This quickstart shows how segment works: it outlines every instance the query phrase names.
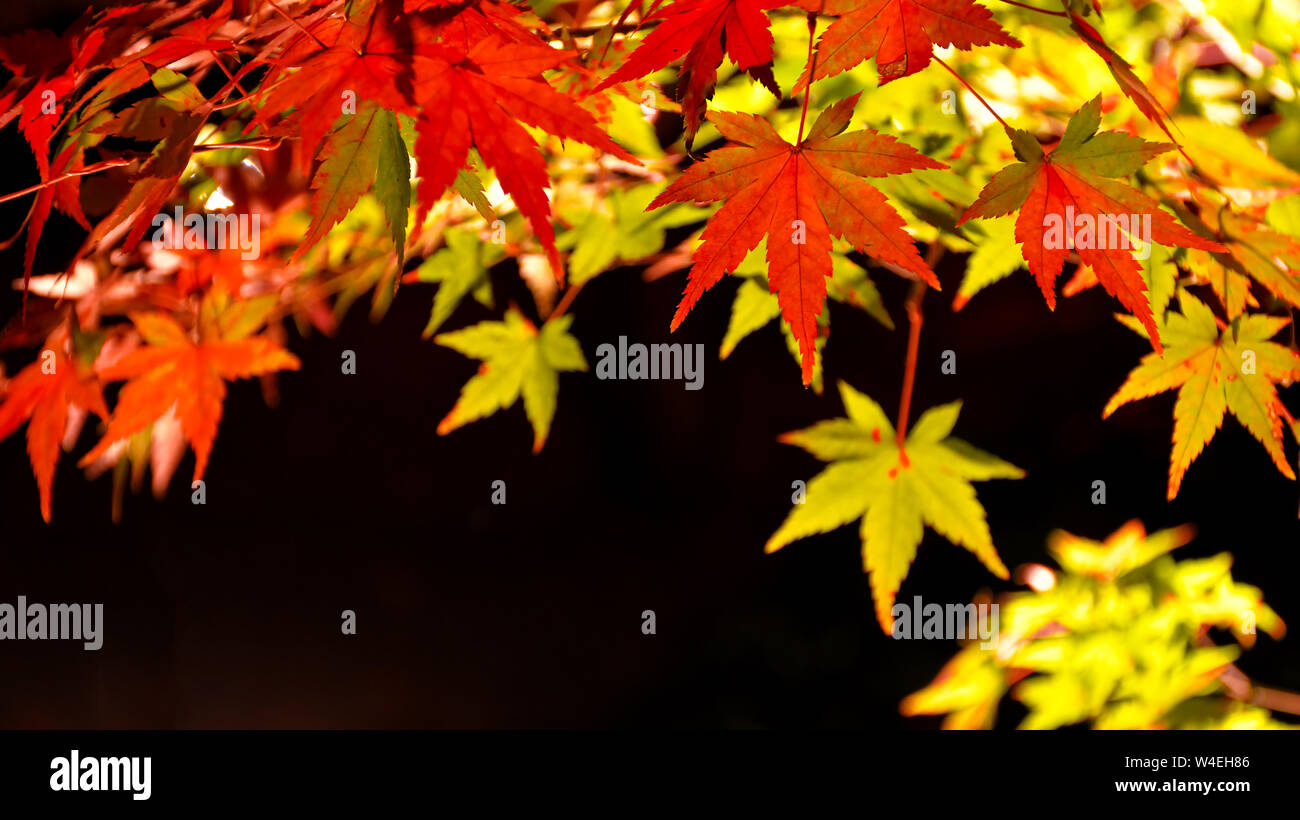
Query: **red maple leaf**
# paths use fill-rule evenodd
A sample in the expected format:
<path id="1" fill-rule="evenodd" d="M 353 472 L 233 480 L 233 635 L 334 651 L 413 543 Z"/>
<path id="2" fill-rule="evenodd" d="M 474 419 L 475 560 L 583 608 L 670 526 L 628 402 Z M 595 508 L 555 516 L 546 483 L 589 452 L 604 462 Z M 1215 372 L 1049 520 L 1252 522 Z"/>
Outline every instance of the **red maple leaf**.
<path id="1" fill-rule="evenodd" d="M 413 16 L 413 30 L 418 41 L 423 42 L 437 41 L 450 46 L 467 49 L 475 42 L 486 37 L 496 36 L 511 42 L 536 43 L 536 35 L 517 21 L 524 12 L 508 3 L 485 0 L 405 0 L 404 10 Z"/>
<path id="2" fill-rule="evenodd" d="M 466 164 L 471 145 L 495 172 L 503 190 L 511 196 L 543 246 L 558 277 L 561 268 L 545 190 L 549 185 L 546 163 L 535 141 L 522 125 L 533 126 L 555 136 L 578 141 L 640 165 L 638 160 L 610 139 L 587 111 L 546 83 L 540 74 L 571 59 L 573 54 L 544 45 L 509 42 L 493 37 L 477 41 L 466 52 L 441 45 L 420 45 L 415 62 L 417 97 L 421 112 L 417 124 L 416 156 L 421 174 L 418 225 Z"/>
<path id="3" fill-rule="evenodd" d="M 976 46 L 996 44 L 1021 48 L 1022 43 L 1002 29 L 989 10 L 971 0 L 828 0 L 824 13 L 841 16 L 819 38 L 815 58 L 796 84 L 792 93 L 798 95 L 813 81 L 836 75 L 875 57 L 881 84 L 916 73 L 929 64 L 934 45 L 968 50 Z"/>
<path id="4" fill-rule="evenodd" d="M 9 381 L 4 392 L 4 401 L 0 405 L 0 441 L 14 432 L 25 420 L 29 420 L 27 434 L 29 456 L 39 489 L 41 513 L 47 524 L 51 518 L 53 480 L 71 404 L 107 419 L 108 413 L 99 385 L 87 367 L 47 347 L 39 358 Z"/>
<path id="5" fill-rule="evenodd" d="M 765 10 L 793 4 L 785 0 L 679 0 L 669 6 L 651 11 L 642 22 L 661 21 L 621 67 L 596 88 L 596 93 L 615 84 L 639 78 L 664 67 L 684 54 L 679 91 L 689 141 L 698 129 L 705 109 L 705 102 L 717 80 L 717 71 L 725 52 L 739 68 L 760 82 L 779 98 L 781 94 L 772 75 L 773 39 Z"/>
<path id="6" fill-rule="evenodd" d="M 104 30 L 86 28 L 86 17 L 61 37 L 46 31 L 31 31 L 0 38 L 0 62 L 15 75 L 0 94 L 0 128 L 17 115 L 19 128 L 35 156 L 41 181 L 46 183 L 52 175 L 81 170 L 83 166 L 83 151 L 79 140 L 73 138 L 59 153 L 51 168 L 50 145 L 55 131 L 67 111 L 67 97 L 82 74 L 97 63 L 105 38 Z M 80 177 L 72 176 L 39 190 L 32 206 L 24 256 L 24 283 L 30 281 L 35 252 L 52 204 L 86 228 L 90 229 L 79 203 Z"/>
<path id="7" fill-rule="evenodd" d="M 373 102 L 394 112 L 414 113 L 413 41 L 406 15 L 386 1 L 365 14 L 354 18 L 328 17 L 308 29 L 311 36 L 300 37 L 276 63 L 276 67 L 262 84 L 267 90 L 252 125 L 266 125 L 279 118 L 269 132 L 299 137 L 298 166 L 306 171 L 328 131 L 345 111 L 355 112 L 363 102 Z"/>
<path id="8" fill-rule="evenodd" d="M 800 347 L 804 384 L 810 384 L 816 355 L 817 318 L 823 308 L 831 266 L 831 236 L 843 237 L 863 252 L 912 272 L 938 290 L 939 282 L 917 251 L 902 219 L 879 190 L 863 179 L 945 166 L 892 137 L 867 129 L 845 133 L 860 93 L 823 110 L 804 139 L 793 145 L 783 140 L 766 120 L 752 115 L 713 111 L 708 118 L 733 144 L 710 152 L 704 161 L 692 165 L 648 206 L 652 209 L 671 202 L 724 201 L 704 229 L 686 290 L 671 324 L 674 330 L 703 295 L 767 236 L 768 282 Z"/>

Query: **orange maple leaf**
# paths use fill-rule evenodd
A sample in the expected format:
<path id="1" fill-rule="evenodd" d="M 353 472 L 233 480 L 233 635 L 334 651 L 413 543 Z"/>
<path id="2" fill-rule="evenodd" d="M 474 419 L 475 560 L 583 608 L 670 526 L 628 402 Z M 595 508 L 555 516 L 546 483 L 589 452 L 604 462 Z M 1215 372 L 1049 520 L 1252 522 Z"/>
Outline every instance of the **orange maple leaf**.
<path id="1" fill-rule="evenodd" d="M 709 153 L 705 160 L 691 166 L 648 206 L 650 210 L 672 202 L 724 201 L 703 231 L 686 290 L 670 326 L 675 330 L 702 295 L 738 264 L 767 235 L 768 280 L 783 314 L 800 346 L 804 385 L 811 382 L 816 353 L 817 319 L 823 309 L 830 273 L 832 236 L 843 237 L 864 253 L 914 273 L 937 290 L 939 282 L 917 251 L 901 217 L 888 203 L 884 194 L 863 179 L 945 166 L 892 137 L 867 129 L 845 133 L 860 93 L 826 108 L 796 146 L 784 141 L 766 120 L 753 115 L 713 111 L 708 118 L 733 144 Z"/>
<path id="2" fill-rule="evenodd" d="M 71 405 L 75 405 L 106 419 L 108 414 L 99 384 L 88 369 L 75 360 L 47 347 L 39 358 L 8 382 L 0 408 L 0 441 L 11 434 L 26 420 L 30 419 L 27 432 L 28 452 L 39 490 L 42 517 L 48 524 L 51 519 L 53 479 Z"/>
<path id="3" fill-rule="evenodd" d="M 849 70 L 874 56 L 881 84 L 918 72 L 930 63 L 934 45 L 965 50 L 980 46 L 996 44 L 1019 48 L 1022 43 L 1002 29 L 988 9 L 970 0 L 828 0 L 824 13 L 842 15 L 818 40 L 816 56 L 791 91 L 797 96 L 812 82 Z"/>
<path id="4" fill-rule="evenodd" d="M 129 316 L 148 344 L 100 370 L 100 377 L 106 381 L 130 379 L 123 388 L 103 438 L 79 463 L 84 467 L 99 458 L 116 443 L 142 430 L 174 407 L 184 437 L 193 447 L 196 457 L 194 481 L 202 480 L 216 436 L 226 392 L 225 382 L 282 370 L 298 370 L 300 360 L 267 338 L 247 336 L 260 322 L 229 322 L 227 333 L 219 334 L 212 328 L 213 337 L 196 342 L 172 317 L 161 313 L 134 313 Z"/>

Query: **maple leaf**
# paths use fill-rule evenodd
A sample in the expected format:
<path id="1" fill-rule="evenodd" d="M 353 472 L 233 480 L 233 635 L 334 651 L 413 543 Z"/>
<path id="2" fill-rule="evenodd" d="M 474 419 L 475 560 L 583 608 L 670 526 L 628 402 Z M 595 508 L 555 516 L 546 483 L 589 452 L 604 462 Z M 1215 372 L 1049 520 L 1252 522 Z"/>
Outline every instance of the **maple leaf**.
<path id="1" fill-rule="evenodd" d="M 98 371 L 102 381 L 130 380 L 122 389 L 103 438 L 80 460 L 80 466 L 91 464 L 118 442 L 144 429 L 174 408 L 184 437 L 193 447 L 196 459 L 193 481 L 202 481 L 218 429 L 226 391 L 225 382 L 285 370 L 298 370 L 299 360 L 270 339 L 251 335 L 265 322 L 278 297 L 262 298 L 226 305 L 220 291 L 210 291 L 201 309 L 199 340 L 195 339 L 167 313 L 130 313 L 131 320 L 147 344 Z"/>
<path id="2" fill-rule="evenodd" d="M 471 295 L 481 304 L 489 308 L 493 306 L 492 288 L 487 269 L 505 254 L 499 245 L 484 242 L 475 234 L 469 231 L 455 230 L 444 233 L 445 246 L 428 258 L 409 276 L 408 281 L 439 282 L 439 287 L 434 299 L 430 317 L 422 334 L 425 339 L 432 336 L 452 314 L 467 295 Z"/>
<path id="3" fill-rule="evenodd" d="M 310 203 L 311 224 L 290 260 L 297 260 L 326 235 L 334 225 L 341 221 L 372 186 L 388 220 L 400 263 L 404 258 L 405 237 L 410 201 L 409 161 L 394 113 L 367 102 L 356 114 L 342 114 L 336 129 L 328 135 L 319 155 L 320 163 L 312 179 L 312 197 Z"/>
<path id="4" fill-rule="evenodd" d="M 688 206 L 679 206 L 653 213 L 646 210 L 648 205 L 665 186 L 655 183 L 630 189 L 610 191 L 601 205 L 583 204 L 582 209 L 574 208 L 570 223 L 575 227 L 560 238 L 560 248 L 572 250 L 568 261 L 570 286 L 581 284 L 614 267 L 643 260 L 662 250 L 668 229 L 700 222 L 708 216 L 706 211 Z"/>
<path id="5" fill-rule="evenodd" d="M 996 44 L 1019 48 L 1022 43 L 1002 29 L 989 10 L 971 0 L 828 0 L 824 13 L 841 16 L 819 37 L 815 59 L 806 68 L 792 91 L 793 96 L 803 93 L 811 82 L 845 72 L 874 57 L 881 84 L 916 73 L 929 65 L 934 45 L 968 50 L 974 47 Z"/>
<path id="6" fill-rule="evenodd" d="M 364 101 L 395 112 L 414 113 L 413 38 L 405 18 L 390 0 L 375 4 L 359 4 L 350 18 L 328 17 L 315 24 L 286 51 L 263 83 L 262 102 L 250 125 L 270 125 L 278 119 L 269 133 L 284 133 L 299 137 L 299 166 L 305 170 L 325 135 L 351 102 L 355 110 Z"/>
<path id="7" fill-rule="evenodd" d="M 19 129 L 33 151 L 43 182 L 50 176 L 49 147 L 51 139 L 66 110 L 66 98 L 76 85 L 79 75 L 101 62 L 98 55 L 106 37 L 103 30 L 86 28 L 87 18 L 83 18 L 61 37 L 48 31 L 36 30 L 0 37 L 0 63 L 14 75 L 0 95 L 0 125 L 4 125 L 15 112 L 19 117 Z"/>
<path id="8" fill-rule="evenodd" d="M 1287 627 L 1254 586 L 1236 582 L 1231 575 L 1232 556 L 1224 552 L 1211 558 L 1176 561 L 1167 554 L 1191 541 L 1194 529 L 1187 525 L 1148 534 L 1140 521 L 1132 520 L 1101 542 L 1057 530 L 1050 535 L 1048 550 L 1063 569 L 1036 568 L 1053 582 L 1000 597 L 999 628 L 990 643 L 971 641 L 943 669 L 932 683 L 901 702 L 902 715 L 945 714 L 944 729 L 990 728 L 997 714 L 997 703 L 1008 691 L 1029 710 L 1020 729 L 1050 729 L 1089 720 L 1093 729 L 1207 728 L 1207 717 L 1219 728 L 1283 728 L 1267 714 L 1231 715 L 1222 721 L 1211 706 L 1215 700 L 1241 705 L 1223 696 L 1228 690 L 1218 678 L 1239 655 L 1238 647 L 1208 645 L 1200 639 L 1211 626 L 1231 631 L 1243 648 L 1252 646 L 1256 630 L 1281 638 Z"/>
<path id="9" fill-rule="evenodd" d="M 0 126 L 16 113 L 19 119 L 18 127 L 34 153 L 41 181 L 46 183 L 55 175 L 81 170 L 83 163 L 81 138 L 73 134 L 51 164 L 50 145 L 57 126 L 67 112 L 66 97 L 74 88 L 80 75 L 99 61 L 97 56 L 106 39 L 101 29 L 86 29 L 84 17 L 61 37 L 45 31 L 31 31 L 0 38 L 0 62 L 15 75 L 0 94 Z M 39 190 L 31 210 L 24 257 L 24 283 L 30 282 L 35 253 L 52 205 L 56 205 L 85 228 L 90 229 L 78 199 L 80 178 L 74 175 Z"/>
<path id="10" fill-rule="evenodd" d="M 588 366 L 577 340 L 568 332 L 573 316 L 561 316 L 544 323 L 540 330 L 514 308 L 507 311 L 504 321 L 485 321 L 465 329 L 437 335 L 433 341 L 483 362 L 477 374 L 465 384 L 455 405 L 437 427 L 438 435 L 444 435 L 464 425 L 486 417 L 511 406 L 522 396 L 526 414 L 534 431 L 533 453 L 539 452 L 544 446 L 557 405 L 559 371 L 586 371 Z"/>
<path id="11" fill-rule="evenodd" d="M 801 447 L 830 465 L 808 483 L 805 503 L 797 505 L 765 545 L 768 554 L 807 536 L 828 532 L 860 518 L 864 570 L 869 573 L 878 621 L 886 633 L 892 632 L 894 598 L 908 571 L 927 524 L 950 541 L 970 550 L 993 573 L 1004 580 L 1009 575 L 994 547 L 983 509 L 970 482 L 1001 478 L 1023 478 L 1024 471 L 949 435 L 960 413 L 960 401 L 932 408 L 920 416 L 900 449 L 893 427 L 877 403 L 840 381 L 839 388 L 848 417 L 822 421 L 809 428 L 785 434 L 778 440 Z"/>
<path id="12" fill-rule="evenodd" d="M 869 129 L 845 133 L 860 93 L 826 108 L 797 146 L 786 142 L 765 119 L 746 114 L 712 111 L 708 118 L 733 144 L 710 152 L 704 160 L 691 166 L 649 205 L 649 209 L 684 201 L 724 201 L 722 207 L 709 219 L 697 248 L 686 291 L 670 325 L 675 330 L 702 295 L 737 265 L 767 235 L 768 280 L 772 292 L 778 295 L 781 311 L 800 345 L 804 385 L 811 383 L 816 358 L 817 320 L 823 308 L 831 269 L 832 236 L 841 236 L 862 252 L 912 272 L 937 290 L 939 282 L 914 247 L 902 217 L 889 205 L 884 194 L 864 180 L 917 169 L 946 167 L 894 138 Z"/>
<path id="13" fill-rule="evenodd" d="M 497 37 L 513 42 L 536 44 L 537 35 L 519 22 L 526 15 L 532 18 L 530 23 L 544 29 L 547 27 L 524 8 L 517 8 L 508 2 L 494 2 L 490 0 L 405 0 L 404 7 L 406 12 L 414 14 L 413 32 L 420 41 L 437 40 L 445 44 L 466 49 L 474 42 L 485 37 Z"/>
<path id="14" fill-rule="evenodd" d="M 27 434 L 29 456 L 39 489 L 41 513 L 46 523 L 51 521 L 53 480 L 71 404 L 106 419 L 108 415 L 100 387 L 89 368 L 76 359 L 46 348 L 38 359 L 20 372 L 6 384 L 0 409 L 0 441 L 14 432 L 25 420 L 29 420 Z"/>
<path id="15" fill-rule="evenodd" d="M 574 102 L 548 85 L 539 74 L 572 58 L 573 54 L 543 45 L 518 43 L 490 37 L 473 42 L 467 52 L 428 43 L 420 45 L 415 62 L 420 113 L 417 123 L 416 156 L 421 177 L 417 224 L 422 224 L 429 211 L 464 168 L 471 146 L 476 147 L 484 163 L 494 169 L 500 184 L 532 226 L 559 280 L 562 268 L 550 219 L 551 207 L 544 191 L 549 185 L 546 163 L 534 139 L 522 125 L 533 126 L 562 139 L 573 139 L 639 165 L 638 160 L 614 142 L 598 126 L 593 117 Z"/>
<path id="16" fill-rule="evenodd" d="M 1087 103 L 1071 118 L 1060 141 L 1053 147 L 1043 148 L 1028 131 L 1008 129 L 1019 162 L 1006 167 L 993 176 L 957 224 L 975 217 L 988 218 L 1006 215 L 1020 209 L 1014 233 L 1030 272 L 1034 275 L 1050 309 L 1055 309 L 1055 283 L 1072 245 L 1103 287 L 1143 323 L 1157 352 L 1162 348 L 1138 262 L 1131 251 L 1140 240 L 1212 251 L 1226 250 L 1221 244 L 1201 238 L 1179 224 L 1150 197 L 1114 179 L 1131 174 L 1154 157 L 1171 149 L 1173 145 L 1150 142 L 1119 132 L 1096 132 L 1100 124 L 1100 95 Z M 1150 219 L 1150 237 L 1126 227 L 1139 218 Z M 1076 237 L 1076 220 L 1094 226 Z M 1058 231 L 1050 231 L 1054 216 Z"/>
<path id="17" fill-rule="evenodd" d="M 685 121 L 688 147 L 700 124 L 706 100 L 717 80 L 717 70 L 725 53 L 740 68 L 781 98 L 771 70 L 774 42 L 766 10 L 792 4 L 786 0 L 679 0 L 644 16 L 642 23 L 661 21 L 621 66 L 592 91 L 599 92 L 613 85 L 639 78 L 664 67 L 685 54 L 681 69 L 684 82 L 679 92 Z"/>
<path id="18" fill-rule="evenodd" d="M 1174 410 L 1173 442 L 1167 498 L 1175 499 L 1187 469 L 1221 427 L 1228 411 L 1264 446 L 1282 475 L 1294 480 L 1296 476 L 1284 453 L 1276 382 L 1300 379 L 1300 354 L 1270 340 L 1290 322 L 1285 318 L 1255 314 L 1239 317 L 1235 326 L 1220 328 L 1209 307 L 1184 290 L 1180 295 L 1182 314 L 1169 313 L 1164 328 L 1168 348 L 1163 356 L 1154 353 L 1146 355 L 1107 404 L 1102 415 L 1107 418 L 1125 403 L 1179 388 Z M 1126 322 L 1131 328 L 1143 333 L 1143 329 Z"/>
<path id="19" fill-rule="evenodd" d="M 1183 263 L 1189 270 L 1208 281 L 1225 310 L 1225 314 L 1230 321 L 1242 314 L 1247 306 L 1258 306 L 1258 302 L 1250 292 L 1250 278 L 1254 280 L 1276 296 L 1296 307 L 1300 307 L 1300 239 L 1272 231 L 1263 223 L 1224 208 L 1211 206 L 1202 207 L 1198 222 L 1188 224 L 1205 226 L 1203 233 L 1213 235 L 1226 246 L 1226 253 L 1212 253 L 1196 250 L 1189 251 Z"/>

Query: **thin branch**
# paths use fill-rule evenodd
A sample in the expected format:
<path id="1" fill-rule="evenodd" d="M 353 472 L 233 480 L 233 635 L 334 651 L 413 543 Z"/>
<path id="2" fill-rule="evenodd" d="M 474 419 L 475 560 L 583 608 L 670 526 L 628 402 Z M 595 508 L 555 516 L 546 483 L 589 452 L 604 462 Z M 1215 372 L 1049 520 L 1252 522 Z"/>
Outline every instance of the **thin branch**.
<path id="1" fill-rule="evenodd" d="M 266 0 L 271 7 L 305 35 L 312 40 L 323 50 L 329 48 L 323 42 L 297 20 L 290 15 L 273 0 Z"/>
<path id="2" fill-rule="evenodd" d="M 808 74 L 810 81 L 805 90 L 796 144 L 802 143 L 806 118 L 811 97 L 811 89 L 812 85 L 811 78 L 815 76 L 817 52 L 815 50 L 815 34 L 817 18 L 815 13 L 809 12 L 806 19 L 809 33 L 808 54 Z"/>
<path id="3" fill-rule="evenodd" d="M 897 421 L 897 443 L 903 465 L 907 467 L 909 463 L 904 449 L 918 357 L 920 332 L 923 321 L 922 304 L 925 293 L 928 288 L 925 282 L 917 279 L 913 283 L 906 302 L 906 310 L 909 321 L 909 332 L 903 382 Z"/>
<path id="4" fill-rule="evenodd" d="M 192 153 L 198 153 L 217 150 L 238 149 L 260 151 L 274 151 L 282 144 L 282 138 L 254 138 L 249 140 L 224 143 L 211 143 L 195 145 Z"/>
<path id="5" fill-rule="evenodd" d="M 92 174 L 115 167 L 119 167 L 131 164 L 133 159 L 118 158 L 103 161 L 84 168 L 80 170 L 68 172 L 41 183 L 0 197 L 0 204 L 40 190 L 70 178 Z"/>
<path id="6" fill-rule="evenodd" d="M 918 357 L 920 332 L 923 322 L 922 302 L 929 286 L 919 278 L 915 277 L 906 302 L 906 311 L 909 321 L 908 344 L 904 368 L 904 376 L 896 427 L 896 441 L 900 451 L 900 460 L 904 467 L 909 465 L 904 446 L 906 437 Z M 945 252 L 944 246 L 936 242 L 928 247 L 924 260 L 926 265 L 933 269 Z"/>
<path id="7" fill-rule="evenodd" d="M 567 287 L 561 299 L 554 309 L 549 315 L 545 321 L 548 323 L 562 316 L 572 304 L 585 282 L 574 285 Z"/>
<path id="8" fill-rule="evenodd" d="M 1063 17 L 1069 16 L 1064 11 L 1054 11 L 1041 8 L 1012 0 L 1002 0 L 1002 1 L 1014 6 L 1028 10 L 1048 15 Z"/>
<path id="9" fill-rule="evenodd" d="M 947 70 L 969 91 L 974 95 L 1003 127 L 1006 131 L 1010 132 L 1011 128 L 992 107 L 985 98 L 976 91 L 963 77 L 944 61 L 936 55 L 933 55 L 933 59 Z"/>

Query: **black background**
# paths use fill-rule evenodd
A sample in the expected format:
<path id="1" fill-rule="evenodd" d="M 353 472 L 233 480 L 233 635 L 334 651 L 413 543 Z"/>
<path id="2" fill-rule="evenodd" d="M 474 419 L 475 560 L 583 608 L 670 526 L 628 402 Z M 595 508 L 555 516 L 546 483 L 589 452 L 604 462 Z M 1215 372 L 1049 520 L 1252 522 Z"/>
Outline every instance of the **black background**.
<path id="1" fill-rule="evenodd" d="M 53 525 L 43 525 L 22 432 L 0 443 L 0 599 L 105 604 L 105 648 L 89 653 L 70 641 L 0 644 L 0 728 L 933 727 L 938 719 L 900 718 L 898 700 L 928 682 L 957 647 L 943 642 L 893 642 L 875 623 L 854 526 L 764 555 L 761 546 L 789 511 L 792 481 L 814 476 L 820 463 L 775 436 L 842 413 L 833 381 L 845 379 L 895 413 L 905 348 L 904 282 L 876 273 L 899 329 L 890 334 L 862 314 L 833 303 L 824 397 L 803 388 L 775 324 L 746 340 L 726 363 L 715 359 L 736 282 L 716 286 L 671 339 L 667 328 L 684 280 L 682 273 L 648 285 L 626 268 L 589 283 L 574 305 L 574 330 L 594 368 L 596 347 L 626 334 L 632 341 L 705 344 L 704 390 L 687 392 L 680 382 L 598 381 L 593 374 L 564 374 L 551 438 L 541 455 L 530 454 L 531 431 L 519 406 L 440 438 L 434 432 L 477 363 L 420 339 L 434 289 L 406 285 L 380 325 L 355 307 L 335 337 L 291 337 L 304 369 L 282 376 L 280 407 L 268 410 L 255 381 L 232 384 L 208 475 L 206 507 L 190 504 L 188 454 L 165 500 L 129 496 L 121 526 L 109 522 L 111 478 L 88 483 L 65 454 L 56 481 Z M 1027 479 L 977 484 L 999 552 L 1008 566 L 1045 561 L 1044 538 L 1056 527 L 1099 539 L 1134 516 L 1154 529 L 1191 521 L 1200 531 L 1181 558 L 1232 551 L 1236 579 L 1259 585 L 1283 618 L 1300 619 L 1297 487 L 1278 474 L 1262 448 L 1231 419 L 1190 470 L 1176 502 L 1165 502 L 1173 394 L 1131 405 L 1103 423 L 1100 409 L 1148 346 L 1110 318 L 1117 305 L 1098 289 L 1048 308 L 1023 270 L 953 314 L 948 305 L 960 279 L 961 258 L 948 258 L 938 268 L 946 293 L 927 297 L 913 415 L 938 402 L 966 400 L 956 434 L 1028 470 Z M 1008 589 L 965 551 L 928 532 L 899 596 L 964 602 L 981 588 Z M 1263 684 L 1300 690 L 1296 641 L 1262 638 L 1239 665 Z M 73 223 L 55 213 L 37 255 L 37 273 L 56 271 L 81 239 Z M 0 137 L 9 162 L 6 191 L 32 184 L 31 153 L 12 125 Z M 507 271 L 493 277 L 500 305 L 528 297 Z M 29 201 L 0 205 L 6 235 L 17 229 Z M 460 327 L 494 315 L 467 302 L 448 325 Z M 21 277 L 21 242 L 0 257 L 4 272 Z M 359 635 L 340 635 L 340 611 L 357 611 Z M 25 349 L 3 356 L 12 374 L 35 356 Z M 5 318 L 18 312 L 19 294 L 5 288 L 0 305 Z M 508 482 L 508 504 L 489 503 L 495 479 Z M 640 633 L 644 609 L 657 612 L 658 635 Z M 357 352 L 357 375 L 340 374 L 343 350 Z M 957 374 L 939 374 L 943 350 L 956 351 Z M 1096 479 L 1107 482 L 1107 505 L 1090 503 Z M 97 435 L 88 428 L 75 453 L 84 453 Z M 999 725 L 1013 727 L 1019 713 L 1010 705 Z"/>

